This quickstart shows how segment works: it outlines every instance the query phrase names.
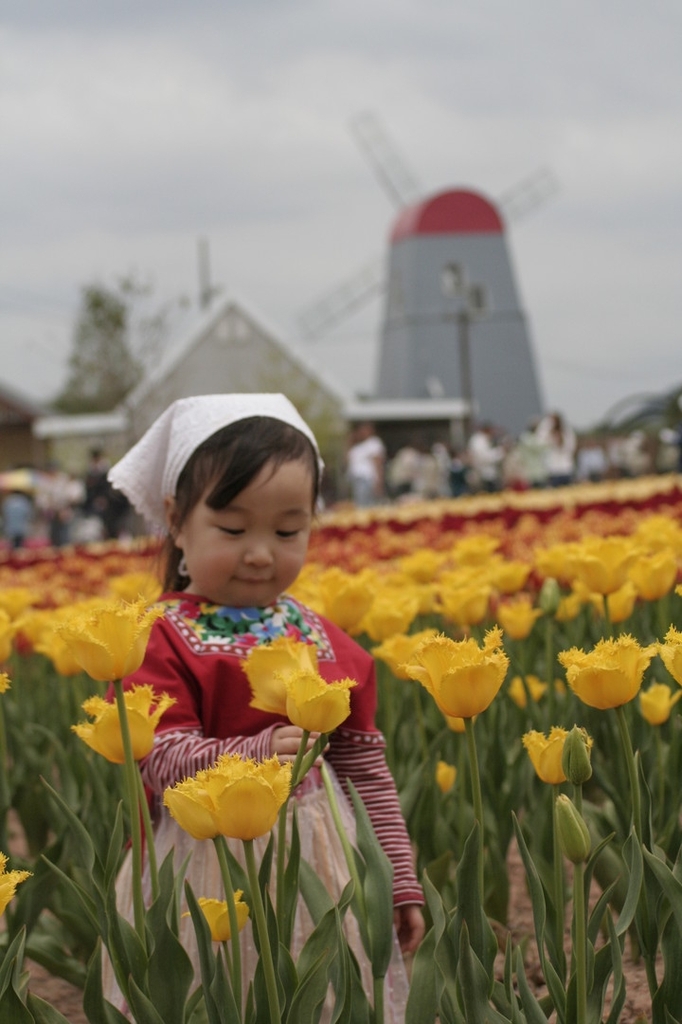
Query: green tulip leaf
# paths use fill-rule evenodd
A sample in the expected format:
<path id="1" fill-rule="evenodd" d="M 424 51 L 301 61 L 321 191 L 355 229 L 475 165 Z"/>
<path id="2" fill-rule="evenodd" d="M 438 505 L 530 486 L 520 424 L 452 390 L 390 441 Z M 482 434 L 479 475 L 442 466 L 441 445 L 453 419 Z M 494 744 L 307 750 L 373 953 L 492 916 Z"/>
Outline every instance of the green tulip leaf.
<path id="1" fill-rule="evenodd" d="M 102 983 L 102 945 L 99 937 L 89 961 L 83 995 L 83 1009 L 91 1024 L 127 1024 L 127 1018 L 112 1004 L 104 999 Z"/>
<path id="2" fill-rule="evenodd" d="M 547 1017 L 536 998 L 533 994 L 528 983 L 521 949 L 517 947 L 516 952 L 516 975 L 519 992 L 519 996 L 525 1018 L 524 1024 L 547 1024 Z M 517 1021 L 513 1019 L 513 1024 Z"/>
<path id="3" fill-rule="evenodd" d="M 27 1008 L 33 1016 L 34 1024 L 69 1024 L 68 1019 L 59 1012 L 49 1003 L 29 991 L 26 998 L 26 1004 Z"/>
<path id="4" fill-rule="evenodd" d="M 363 802 L 352 782 L 347 780 L 356 818 L 357 846 L 367 868 L 363 880 L 364 902 L 367 916 L 366 925 L 370 946 L 373 978 L 384 978 L 388 969 L 393 948 L 393 867 L 377 838 Z"/>

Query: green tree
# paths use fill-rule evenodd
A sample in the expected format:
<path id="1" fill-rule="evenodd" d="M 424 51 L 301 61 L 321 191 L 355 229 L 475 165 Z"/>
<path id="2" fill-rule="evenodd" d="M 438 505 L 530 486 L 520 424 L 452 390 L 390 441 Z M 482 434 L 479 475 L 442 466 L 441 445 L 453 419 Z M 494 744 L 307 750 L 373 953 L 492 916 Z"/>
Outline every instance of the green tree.
<path id="1" fill-rule="evenodd" d="M 81 304 L 75 328 L 71 355 L 69 359 L 69 374 L 64 388 L 54 403 L 55 409 L 67 413 L 105 412 L 114 409 L 140 379 L 142 366 L 131 351 L 130 342 L 131 294 L 123 281 L 117 292 L 98 284 L 87 285 L 82 290 Z"/>

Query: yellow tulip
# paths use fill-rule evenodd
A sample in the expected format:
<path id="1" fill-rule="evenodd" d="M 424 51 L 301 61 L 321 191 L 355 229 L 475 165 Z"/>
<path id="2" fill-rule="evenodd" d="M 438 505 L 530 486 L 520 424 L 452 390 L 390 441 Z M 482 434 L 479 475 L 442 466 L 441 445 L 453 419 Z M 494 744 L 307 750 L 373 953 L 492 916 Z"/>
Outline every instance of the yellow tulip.
<path id="1" fill-rule="evenodd" d="M 630 567 L 629 576 L 637 589 L 639 596 L 648 601 L 658 600 L 673 589 L 677 576 L 677 559 L 674 552 L 669 547 L 650 555 L 640 556 Z"/>
<path id="2" fill-rule="evenodd" d="M 421 548 L 416 551 L 399 559 L 399 567 L 404 573 L 418 583 L 431 583 L 437 575 L 443 563 L 444 555 L 429 548 Z"/>
<path id="3" fill-rule="evenodd" d="M 164 804 L 183 830 L 196 840 L 212 839 L 221 833 L 214 814 L 213 804 L 203 778 L 212 769 L 207 769 L 190 778 L 185 779 L 164 791 Z"/>
<path id="4" fill-rule="evenodd" d="M 259 645 L 251 649 L 242 664 L 253 695 L 250 706 L 269 713 L 286 716 L 287 695 L 285 681 L 288 676 L 299 671 L 317 673 L 318 666 L 317 651 L 314 645 L 284 637 L 280 637 L 269 643 Z"/>
<path id="5" fill-rule="evenodd" d="M 565 739 L 568 735 L 567 730 L 556 726 L 551 728 L 548 738 L 542 733 L 534 730 L 527 732 L 522 739 L 523 746 L 527 750 L 529 757 L 538 776 L 545 783 L 559 785 L 567 780 L 562 765 L 562 757 Z"/>
<path id="6" fill-rule="evenodd" d="M 53 631 L 57 622 L 66 620 L 67 615 L 60 615 L 59 610 L 35 609 L 28 609 L 16 621 L 17 635 L 24 639 L 34 648 L 44 635 Z"/>
<path id="7" fill-rule="evenodd" d="M 333 682 L 327 682 L 318 673 L 304 670 L 289 675 L 285 681 L 286 693 L 286 714 L 291 723 L 308 732 L 331 733 L 350 715 L 350 689 L 356 685 L 356 681 L 348 678 Z"/>
<path id="8" fill-rule="evenodd" d="M 200 897 L 197 901 L 209 925 L 212 940 L 216 942 L 225 942 L 231 939 L 231 931 L 228 905 L 226 901 L 213 898 Z M 243 929 L 249 917 L 249 906 L 242 900 L 243 890 L 234 890 L 234 902 L 237 915 L 237 924 L 239 932 Z"/>
<path id="9" fill-rule="evenodd" d="M 6 661 L 10 656 L 12 649 L 14 636 L 17 630 L 16 624 L 11 620 L 9 615 L 4 609 L 0 609 L 0 663 Z"/>
<path id="10" fill-rule="evenodd" d="M 521 640 L 527 638 L 532 630 L 535 623 L 543 614 L 542 609 L 534 608 L 531 597 L 526 594 L 521 594 L 514 601 L 501 602 L 497 607 L 497 618 L 504 631 L 514 640 Z"/>
<path id="11" fill-rule="evenodd" d="M 8 857 L 4 854 L 0 852 L 0 915 L 4 914 L 8 904 L 12 900 L 15 895 L 17 886 L 31 876 L 32 872 L 21 870 L 6 871 L 6 867 L 8 862 Z"/>
<path id="12" fill-rule="evenodd" d="M 162 609 L 146 609 L 146 602 L 142 599 L 130 604 L 118 601 L 102 601 L 91 609 L 58 626 L 57 632 L 71 648 L 76 659 L 82 667 L 93 679 L 106 682 L 122 678 L 136 671 L 142 662 L 153 623 L 164 614 Z"/>
<path id="13" fill-rule="evenodd" d="M 665 637 L 665 644 L 658 644 L 658 652 L 668 671 L 678 684 L 682 685 L 682 632 L 671 625 Z"/>
<path id="14" fill-rule="evenodd" d="M 444 795 L 451 790 L 455 784 L 457 772 L 457 768 L 441 760 L 439 760 L 436 766 L 435 776 L 437 785 Z"/>
<path id="15" fill-rule="evenodd" d="M 495 589 L 504 594 L 514 594 L 523 589 L 530 574 L 531 570 L 530 564 L 521 561 L 503 560 L 492 568 L 489 574 L 489 579 Z"/>
<path id="16" fill-rule="evenodd" d="M 515 676 L 508 685 L 507 692 L 509 696 L 519 708 L 525 708 L 527 705 L 527 693 L 522 680 L 521 676 Z M 547 689 L 547 684 L 542 682 L 536 675 L 526 675 L 526 684 L 532 700 L 536 702 L 543 696 Z"/>
<path id="17" fill-rule="evenodd" d="M 376 642 L 380 642 L 390 637 L 407 631 L 419 612 L 419 597 L 410 590 L 401 592 L 387 590 L 377 595 L 361 622 L 360 629 L 368 634 L 370 638 Z"/>
<path id="18" fill-rule="evenodd" d="M 320 575 L 318 583 L 324 609 L 323 614 L 342 629 L 351 634 L 359 632 L 361 621 L 374 600 L 374 594 L 367 573 L 352 575 L 335 566 Z"/>
<path id="19" fill-rule="evenodd" d="M 9 615 L 10 619 L 15 620 L 37 600 L 37 596 L 35 592 L 28 588 L 24 587 L 11 587 L 7 588 L 0 588 L 0 609 L 4 610 Z"/>
<path id="20" fill-rule="evenodd" d="M 442 634 L 422 642 L 404 668 L 408 676 L 419 681 L 431 694 L 442 712 L 447 716 L 471 718 L 486 709 L 499 691 L 507 671 L 509 660 L 502 650 L 502 632 L 498 627 L 486 632 L 482 649 L 472 638 L 456 642 Z"/>
<path id="21" fill-rule="evenodd" d="M 575 554 L 579 546 L 576 542 L 564 542 L 552 545 L 546 548 L 539 548 L 534 551 L 534 564 L 541 576 L 555 578 L 565 583 L 570 583 L 576 576 Z"/>
<path id="22" fill-rule="evenodd" d="M 561 598 L 558 608 L 555 614 L 555 619 L 559 622 L 565 622 L 574 620 L 578 615 L 584 603 L 584 598 L 582 593 L 578 591 L 574 591 L 569 594 Z"/>
<path id="23" fill-rule="evenodd" d="M 0 673 L 0 694 L 4 694 L 6 692 L 11 688 L 10 676 L 6 673 Z"/>
<path id="24" fill-rule="evenodd" d="M 459 626 L 466 626 L 480 624 L 486 617 L 491 590 L 490 585 L 477 585 L 470 587 L 455 588 L 444 587 L 440 592 L 437 604 L 439 610 L 447 620 Z"/>
<path id="25" fill-rule="evenodd" d="M 641 691 L 639 697 L 641 714 L 650 725 L 660 725 L 668 721 L 673 707 L 677 701 L 682 698 L 682 690 L 677 691 L 673 696 L 670 687 L 665 684 L 653 683 L 646 691 Z"/>
<path id="26" fill-rule="evenodd" d="M 62 676 L 73 676 L 84 672 L 81 665 L 77 660 L 70 645 L 54 630 L 50 632 L 44 631 L 42 639 L 37 641 L 34 646 L 35 651 L 48 657 L 52 662 L 57 673 Z"/>
<path id="27" fill-rule="evenodd" d="M 624 634 L 615 639 L 601 639 L 590 653 L 574 648 L 559 653 L 559 661 L 566 669 L 569 686 L 585 704 L 602 710 L 620 706 L 632 700 L 640 690 L 644 673 L 656 651 L 656 646 L 642 648 L 632 636 Z"/>
<path id="28" fill-rule="evenodd" d="M 447 727 L 454 733 L 464 733 L 466 729 L 465 719 L 461 717 L 445 715 Z"/>
<path id="29" fill-rule="evenodd" d="M 609 618 L 612 623 L 621 623 L 627 619 L 632 615 L 637 598 L 637 588 L 631 580 L 627 580 L 618 590 L 607 595 L 606 600 Z"/>
<path id="30" fill-rule="evenodd" d="M 410 678 L 403 672 L 403 666 L 411 657 L 415 649 L 423 640 L 437 635 L 437 629 L 428 629 L 411 634 L 396 634 L 386 639 L 378 646 L 371 649 L 372 654 L 387 664 L 396 678 L 403 679 Z"/>
<path id="31" fill-rule="evenodd" d="M 158 599 L 163 589 L 158 578 L 150 572 L 132 572 L 111 578 L 109 582 L 110 591 L 118 598 L 127 601 L 134 601 L 143 598 L 149 606 Z"/>
<path id="32" fill-rule="evenodd" d="M 155 730 L 163 713 L 177 701 L 166 694 L 157 695 L 150 685 L 134 685 L 124 692 L 125 703 L 134 759 L 139 760 L 149 754 L 153 746 Z M 112 763 L 123 764 L 125 759 L 120 723 L 117 706 L 101 697 L 94 695 L 82 703 L 83 710 L 95 720 L 90 723 L 86 722 L 73 725 L 72 729 L 85 743 Z"/>
<path id="33" fill-rule="evenodd" d="M 587 538 L 575 552 L 575 565 L 577 576 L 592 591 L 604 595 L 617 591 L 626 582 L 631 564 L 635 561 L 639 553 L 638 549 L 630 538 L 612 536 L 607 538 L 597 537 Z"/>
<path id="34" fill-rule="evenodd" d="M 682 529 L 677 521 L 669 516 L 655 513 L 639 523 L 634 535 L 635 539 L 643 545 L 649 551 L 659 551 L 665 548 L 670 548 L 678 555 L 682 555 Z"/>
<path id="35" fill-rule="evenodd" d="M 220 834 L 236 839 L 249 840 L 269 832 L 277 819 L 280 808 L 288 798 L 291 782 L 292 763 L 288 762 L 281 764 L 276 756 L 259 763 L 251 759 L 243 759 L 237 754 L 224 754 L 211 768 L 201 771 L 193 778 L 184 780 L 164 792 L 164 803 L 173 817 L 184 830 L 197 839 L 211 838 Z"/>
<path id="36" fill-rule="evenodd" d="M 500 545 L 500 540 L 480 533 L 460 539 L 456 544 L 453 550 L 453 555 L 458 565 L 482 565 L 488 561 Z"/>

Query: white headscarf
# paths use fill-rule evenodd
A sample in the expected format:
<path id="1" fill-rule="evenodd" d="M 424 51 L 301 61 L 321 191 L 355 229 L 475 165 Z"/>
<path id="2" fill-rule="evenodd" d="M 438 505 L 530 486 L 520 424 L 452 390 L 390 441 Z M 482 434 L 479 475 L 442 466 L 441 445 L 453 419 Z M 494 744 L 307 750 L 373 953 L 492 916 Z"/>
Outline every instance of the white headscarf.
<path id="1" fill-rule="evenodd" d="M 174 495 L 180 473 L 195 450 L 218 430 L 240 420 L 255 416 L 266 416 L 285 422 L 303 433 L 314 446 L 321 472 L 323 465 L 314 434 L 290 401 L 281 393 L 235 393 L 230 394 L 204 395 L 180 399 L 172 403 L 122 459 L 109 470 L 108 478 L 114 487 L 123 492 L 138 512 L 155 528 L 165 528 L 164 498 Z"/>

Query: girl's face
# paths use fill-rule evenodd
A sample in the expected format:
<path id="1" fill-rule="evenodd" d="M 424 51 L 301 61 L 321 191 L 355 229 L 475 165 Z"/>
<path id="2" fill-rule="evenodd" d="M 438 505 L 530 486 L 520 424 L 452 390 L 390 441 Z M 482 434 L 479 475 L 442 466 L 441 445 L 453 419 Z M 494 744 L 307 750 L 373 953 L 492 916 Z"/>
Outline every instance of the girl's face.
<path id="1" fill-rule="evenodd" d="M 287 461 L 276 468 L 269 464 L 224 508 L 215 511 L 205 504 L 206 494 L 192 510 L 174 536 L 176 546 L 183 550 L 190 580 L 186 590 L 217 604 L 238 607 L 263 607 L 271 604 L 296 578 L 305 560 L 313 515 L 313 482 L 310 467 L 303 460 Z"/>

